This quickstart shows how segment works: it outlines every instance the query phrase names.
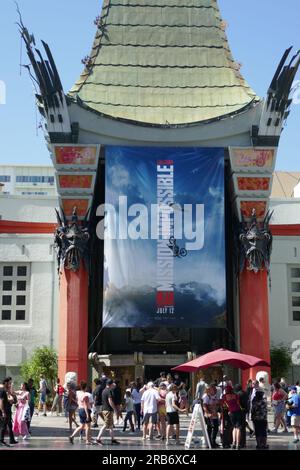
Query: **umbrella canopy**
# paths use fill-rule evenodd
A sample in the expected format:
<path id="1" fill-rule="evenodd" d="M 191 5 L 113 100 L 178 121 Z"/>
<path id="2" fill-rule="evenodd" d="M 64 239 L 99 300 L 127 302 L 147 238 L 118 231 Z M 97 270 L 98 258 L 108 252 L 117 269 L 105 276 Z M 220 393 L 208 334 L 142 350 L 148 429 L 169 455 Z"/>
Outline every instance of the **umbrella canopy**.
<path id="1" fill-rule="evenodd" d="M 228 364 L 234 367 L 239 368 L 243 370 L 256 366 L 271 366 L 268 362 L 262 359 L 249 355 L 239 353 L 225 349 L 221 348 L 203 355 L 193 360 L 171 369 L 175 371 L 188 372 L 195 372 L 201 369 L 205 369 L 218 364 L 222 365 L 224 364 Z"/>

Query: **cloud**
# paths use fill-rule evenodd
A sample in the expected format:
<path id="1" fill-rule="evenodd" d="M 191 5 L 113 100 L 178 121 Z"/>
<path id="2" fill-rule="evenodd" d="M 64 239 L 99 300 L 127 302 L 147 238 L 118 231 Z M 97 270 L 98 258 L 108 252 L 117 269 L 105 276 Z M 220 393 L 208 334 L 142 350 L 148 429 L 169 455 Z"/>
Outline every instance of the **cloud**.
<path id="1" fill-rule="evenodd" d="M 124 189 L 130 185 L 130 176 L 128 171 L 123 165 L 117 164 L 115 165 L 110 167 L 108 171 L 108 174 L 110 178 L 112 186 L 119 189 Z"/>

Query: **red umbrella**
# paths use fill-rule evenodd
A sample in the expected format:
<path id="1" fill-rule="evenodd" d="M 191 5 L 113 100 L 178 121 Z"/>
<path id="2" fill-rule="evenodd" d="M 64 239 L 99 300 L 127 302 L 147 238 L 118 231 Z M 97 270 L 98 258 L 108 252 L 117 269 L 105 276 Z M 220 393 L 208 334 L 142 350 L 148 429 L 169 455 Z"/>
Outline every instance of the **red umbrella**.
<path id="1" fill-rule="evenodd" d="M 221 348 L 203 355 L 193 360 L 178 366 L 171 370 L 186 372 L 195 372 L 200 369 L 204 369 L 218 364 L 222 365 L 224 364 L 228 364 L 234 367 L 239 368 L 244 370 L 256 366 L 270 366 L 270 364 L 266 361 L 257 357 L 236 352 Z"/>

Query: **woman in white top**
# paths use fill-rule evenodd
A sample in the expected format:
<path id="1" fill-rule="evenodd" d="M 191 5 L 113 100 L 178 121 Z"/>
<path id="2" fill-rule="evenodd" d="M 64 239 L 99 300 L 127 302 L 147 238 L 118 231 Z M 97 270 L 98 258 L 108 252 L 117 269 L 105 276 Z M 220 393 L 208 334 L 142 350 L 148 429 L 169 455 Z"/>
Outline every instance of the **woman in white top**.
<path id="1" fill-rule="evenodd" d="M 80 420 L 80 424 L 69 438 L 71 444 L 74 444 L 74 436 L 85 429 L 86 433 L 86 444 L 89 445 L 93 444 L 91 440 L 91 412 L 92 408 L 90 400 L 90 395 L 87 391 L 87 385 L 85 382 L 81 382 L 80 389 L 81 390 L 76 393 L 78 405 L 78 411 Z"/>

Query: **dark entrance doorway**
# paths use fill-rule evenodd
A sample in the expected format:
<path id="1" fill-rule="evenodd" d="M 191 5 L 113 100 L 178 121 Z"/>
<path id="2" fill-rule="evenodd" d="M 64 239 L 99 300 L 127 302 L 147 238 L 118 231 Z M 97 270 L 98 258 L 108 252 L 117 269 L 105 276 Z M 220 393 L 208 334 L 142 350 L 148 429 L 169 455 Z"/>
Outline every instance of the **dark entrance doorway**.
<path id="1" fill-rule="evenodd" d="M 149 381 L 154 381 L 160 377 L 160 372 L 165 372 L 166 375 L 170 373 L 174 379 L 176 372 L 172 371 L 170 367 L 169 368 L 164 366 L 145 366 L 145 384 Z M 189 384 L 190 378 L 188 373 L 178 373 L 179 379 L 183 382 L 185 382 L 189 389 Z"/>

